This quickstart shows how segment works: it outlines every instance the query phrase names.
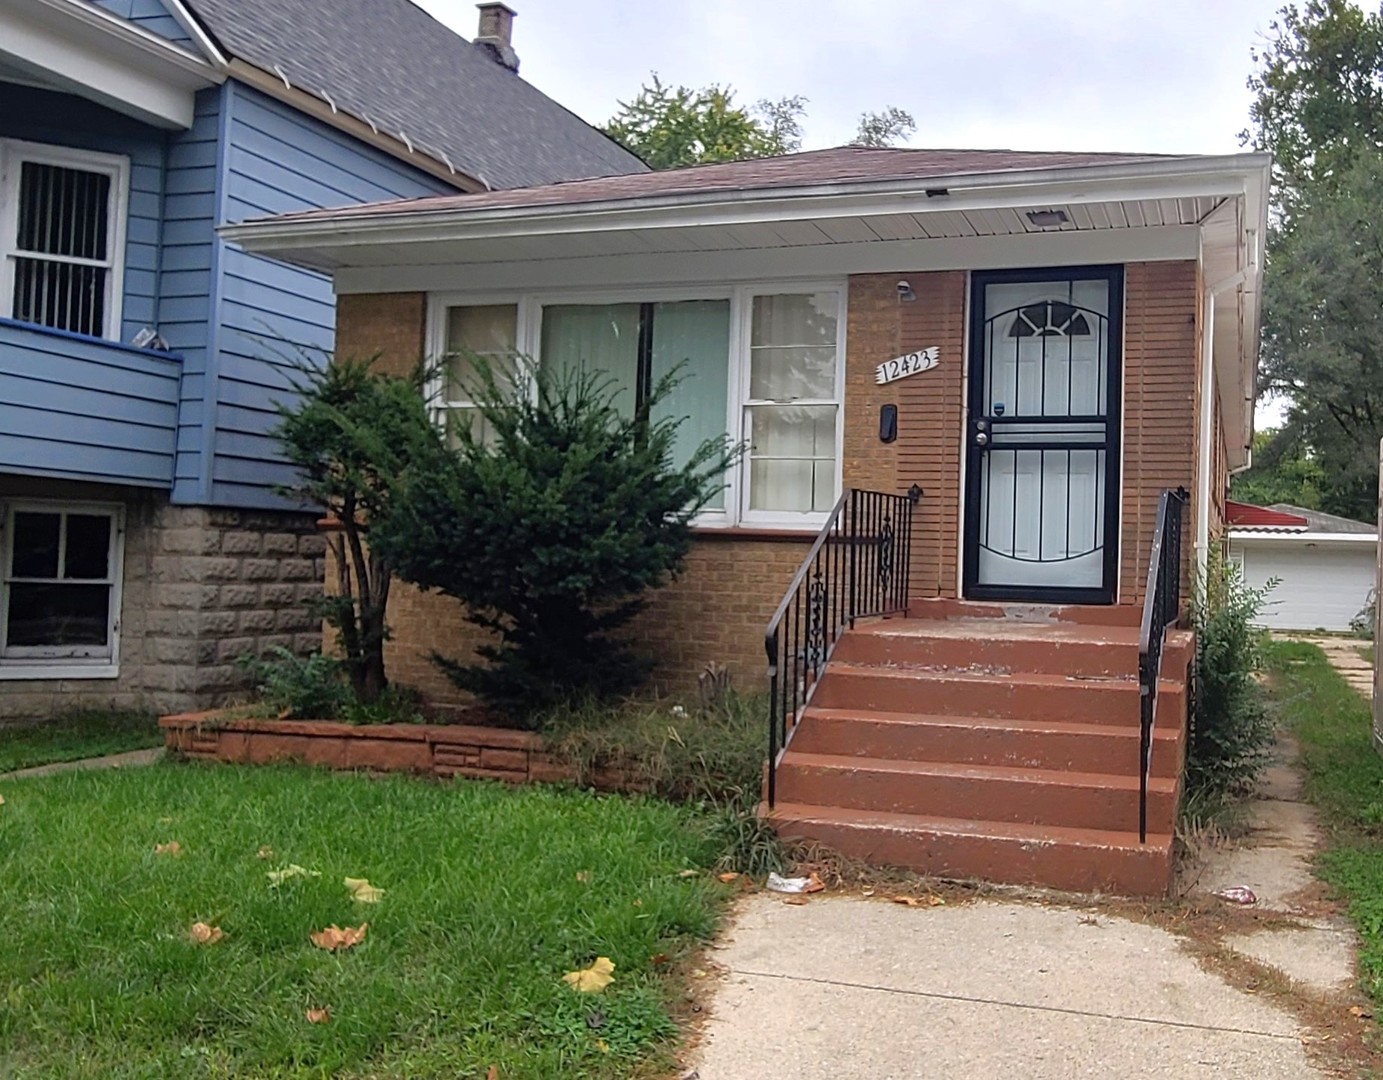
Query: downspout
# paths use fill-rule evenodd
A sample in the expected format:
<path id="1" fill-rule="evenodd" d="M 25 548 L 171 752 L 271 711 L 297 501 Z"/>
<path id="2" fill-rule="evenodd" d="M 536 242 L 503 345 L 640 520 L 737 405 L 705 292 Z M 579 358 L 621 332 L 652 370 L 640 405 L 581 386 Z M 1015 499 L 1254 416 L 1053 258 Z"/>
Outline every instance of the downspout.
<path id="1" fill-rule="evenodd" d="M 1202 372 L 1200 394 L 1201 407 L 1199 440 L 1198 487 L 1196 502 L 1196 529 L 1195 550 L 1198 573 L 1203 572 L 1208 564 L 1209 548 L 1209 524 L 1211 500 L 1211 477 L 1213 458 L 1215 384 L 1214 379 L 1214 330 L 1216 289 L 1207 287 L 1204 302 L 1204 320 L 1202 344 Z"/>
<path id="2" fill-rule="evenodd" d="M 1198 571 L 1203 571 L 1208 563 L 1210 544 L 1210 517 L 1214 438 L 1214 420 L 1216 393 L 1214 358 L 1214 336 L 1216 296 L 1229 290 L 1236 289 L 1249 278 L 1249 269 L 1244 269 L 1229 277 L 1206 287 L 1200 399 L 1201 403 L 1195 550 Z"/>

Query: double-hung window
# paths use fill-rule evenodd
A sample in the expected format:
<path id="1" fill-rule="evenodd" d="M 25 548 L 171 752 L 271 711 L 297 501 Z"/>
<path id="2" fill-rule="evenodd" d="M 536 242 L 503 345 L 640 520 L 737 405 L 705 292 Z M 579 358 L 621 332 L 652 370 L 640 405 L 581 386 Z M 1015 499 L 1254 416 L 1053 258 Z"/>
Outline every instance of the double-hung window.
<path id="1" fill-rule="evenodd" d="M 128 165 L 122 158 L 0 139 L 0 316 L 87 335 L 119 337 L 120 284 Z"/>
<path id="2" fill-rule="evenodd" d="M 47 668 L 58 674 L 74 665 L 89 667 L 112 666 L 115 662 L 119 608 L 121 508 L 103 504 L 59 504 L 35 502 L 7 504 L 0 513 L 0 678 L 22 665 L 27 676 Z"/>
<path id="3" fill-rule="evenodd" d="M 451 358 L 440 396 L 440 412 L 451 431 L 459 423 L 474 423 L 474 408 L 462 388 L 473 379 L 469 356 L 480 354 L 508 379 L 515 354 L 531 356 L 545 369 L 592 371 L 610 382 L 617 406 L 628 415 L 643 404 L 662 379 L 675 371 L 679 381 L 653 412 L 652 419 L 680 418 L 673 464 L 683 465 L 706 439 L 726 438 L 745 452 L 701 517 L 702 524 L 815 528 L 834 504 L 840 485 L 841 344 L 843 288 L 744 287 L 586 297 L 539 294 L 504 304 L 441 301 L 433 310 L 434 350 Z"/>

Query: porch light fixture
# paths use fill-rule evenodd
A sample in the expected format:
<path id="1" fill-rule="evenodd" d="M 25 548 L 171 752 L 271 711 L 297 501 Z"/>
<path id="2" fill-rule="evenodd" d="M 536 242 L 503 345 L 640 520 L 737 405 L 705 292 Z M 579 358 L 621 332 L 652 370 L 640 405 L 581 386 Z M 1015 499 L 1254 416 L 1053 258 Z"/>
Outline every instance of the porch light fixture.
<path id="1" fill-rule="evenodd" d="M 1029 210 L 1025 215 L 1031 224 L 1035 227 L 1041 228 L 1061 226 L 1069 222 L 1069 218 L 1065 211 L 1060 209 Z"/>

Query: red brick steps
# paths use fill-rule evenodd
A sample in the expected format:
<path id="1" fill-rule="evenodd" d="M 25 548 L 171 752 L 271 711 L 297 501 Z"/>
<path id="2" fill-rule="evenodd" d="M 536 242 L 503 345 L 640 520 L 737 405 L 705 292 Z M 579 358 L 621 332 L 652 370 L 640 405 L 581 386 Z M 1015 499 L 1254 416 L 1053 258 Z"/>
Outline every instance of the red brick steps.
<path id="1" fill-rule="evenodd" d="M 946 601 L 914 603 L 912 616 L 863 623 L 842 638 L 779 759 L 772 820 L 785 837 L 818 841 L 856 858 L 947 876 L 1133 895 L 1163 895 L 1171 882 L 1171 840 L 1180 792 L 1192 635 L 1174 630 L 1164 653 L 1148 800 L 1149 843 L 1139 844 L 1139 742 L 1138 629 L 1131 611 L 1089 608 L 1008 609 Z"/>
<path id="2" fill-rule="evenodd" d="M 979 879 L 1003 884 L 1034 885 L 1074 892 L 1100 892 L 1130 895 L 1161 895 L 1167 890 L 1172 868 L 1172 836 L 1149 834 L 1147 845 L 1139 845 L 1136 833 L 934 817 L 779 802 L 772 817 L 784 838 L 813 840 L 868 863 L 900 867 L 940 878 Z"/>
<path id="3" fill-rule="evenodd" d="M 778 797 L 789 802 L 812 801 L 835 807 L 945 816 L 957 806 L 981 807 L 985 820 L 1115 830 L 1137 822 L 1139 785 L 1136 773 L 1131 776 L 1020 768 L 804 754 L 794 748 L 781 762 L 778 774 Z M 1170 818 L 1175 812 L 1176 780 L 1156 777 L 1149 784 L 1149 818 Z"/>
<path id="4" fill-rule="evenodd" d="M 1136 726 L 1002 718 L 917 715 L 820 708 L 809 706 L 810 722 L 801 724 L 791 743 L 794 753 L 836 755 L 1022 767 L 1136 775 L 1139 739 Z M 1153 776 L 1172 778 L 1179 772 L 1177 732 L 1169 730 L 1154 730 Z"/>

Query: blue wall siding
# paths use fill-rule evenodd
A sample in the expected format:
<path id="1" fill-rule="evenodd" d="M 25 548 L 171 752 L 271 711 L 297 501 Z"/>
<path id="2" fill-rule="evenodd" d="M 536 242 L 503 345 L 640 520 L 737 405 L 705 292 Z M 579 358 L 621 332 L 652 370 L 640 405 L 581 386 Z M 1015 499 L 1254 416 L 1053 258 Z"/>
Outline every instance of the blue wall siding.
<path id="1" fill-rule="evenodd" d="M 172 497 L 176 502 L 197 503 L 205 500 L 203 449 L 208 440 L 205 425 L 208 376 L 213 347 L 212 286 L 218 242 L 215 233 L 221 188 L 218 165 L 224 140 L 225 86 L 201 91 L 197 97 L 192 128 L 171 137 L 168 144 L 163 238 L 159 281 L 160 295 L 159 328 L 167 343 L 184 357 L 184 370 L 177 436 L 177 456 Z"/>
<path id="2" fill-rule="evenodd" d="M 156 324 L 161 227 L 160 214 L 164 193 L 164 154 L 168 136 L 165 132 L 78 97 L 0 81 L 0 136 L 47 144 L 125 156 L 130 160 L 130 184 L 121 339 L 127 342 L 142 328 Z"/>
<path id="3" fill-rule="evenodd" d="M 195 48 L 194 44 L 184 28 L 158 0 L 92 0 L 98 6 L 172 42 Z"/>
<path id="4" fill-rule="evenodd" d="M 89 480 L 168 488 L 173 470 L 181 365 L 177 356 L 134 349 L 97 339 L 0 319 L 0 472 Z"/>
<path id="5" fill-rule="evenodd" d="M 256 507 L 281 505 L 273 486 L 290 482 L 293 474 L 279 456 L 271 431 L 279 421 L 275 404 L 291 397 L 296 365 L 321 362 L 334 345 L 335 304 L 329 279 L 255 256 L 217 240 L 220 247 L 214 301 L 219 312 L 214 385 L 207 401 L 214 408 L 215 426 L 209 447 L 210 459 L 198 461 L 208 483 L 205 500 L 217 505 Z M 451 187 L 241 84 L 226 83 L 225 162 L 222 221 L 231 222 L 285 212 L 447 192 Z"/>

